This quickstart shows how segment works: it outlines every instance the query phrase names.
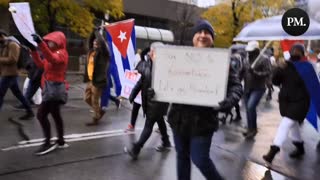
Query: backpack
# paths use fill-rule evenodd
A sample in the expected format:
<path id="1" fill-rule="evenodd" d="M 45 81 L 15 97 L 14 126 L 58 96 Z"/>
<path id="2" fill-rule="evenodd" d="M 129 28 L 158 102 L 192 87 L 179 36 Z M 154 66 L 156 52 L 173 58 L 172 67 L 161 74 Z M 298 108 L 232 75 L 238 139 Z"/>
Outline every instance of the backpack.
<path id="1" fill-rule="evenodd" d="M 17 64 L 18 69 L 25 69 L 27 64 L 28 64 L 29 61 L 33 61 L 28 48 L 26 46 L 19 44 L 20 48 L 20 53 Z"/>
<path id="2" fill-rule="evenodd" d="M 25 46 L 13 40 L 8 40 L 8 43 L 13 42 L 17 43 L 19 45 L 20 49 L 20 53 L 18 58 L 17 65 L 18 69 L 25 69 L 26 66 L 29 61 L 33 61 L 29 51 L 28 47 Z"/>

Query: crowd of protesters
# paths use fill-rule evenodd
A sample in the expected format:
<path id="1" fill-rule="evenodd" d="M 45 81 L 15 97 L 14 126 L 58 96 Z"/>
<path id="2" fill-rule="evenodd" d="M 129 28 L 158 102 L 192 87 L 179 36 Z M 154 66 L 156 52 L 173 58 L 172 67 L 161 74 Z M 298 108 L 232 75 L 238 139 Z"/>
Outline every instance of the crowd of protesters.
<path id="1" fill-rule="evenodd" d="M 194 105 L 172 104 L 153 101 L 155 93 L 151 87 L 152 81 L 152 67 L 155 59 L 154 49 L 165 45 L 159 42 L 153 43 L 137 55 L 139 60 L 135 65 L 135 70 L 142 75 L 130 94 L 129 102 L 133 104 L 131 119 L 126 131 L 134 131 L 139 110 L 141 106 L 145 117 L 145 124 L 138 141 L 126 147 L 125 151 L 134 159 L 138 159 L 141 150 L 153 131 L 153 125 L 157 123 L 163 141 L 156 149 L 160 152 L 168 150 L 172 147 L 167 130 L 167 126 L 163 116 L 167 116 L 169 124 L 172 130 L 174 143 L 177 154 L 177 176 L 179 180 L 186 180 L 190 179 L 191 160 L 207 179 L 224 179 L 217 170 L 209 155 L 213 136 L 219 126 L 219 113 L 230 113 L 235 106 L 236 112 L 235 122 L 241 121 L 239 101 L 243 98 L 243 105 L 245 109 L 247 129 L 243 134 L 246 140 L 254 139 L 258 131 L 257 120 L 257 106 L 266 92 L 268 101 L 272 99 L 273 85 L 280 88 L 278 101 L 282 119 L 269 152 L 262 157 L 267 163 L 271 163 L 276 155 L 280 150 L 289 132 L 292 132 L 293 144 L 296 148 L 290 155 L 291 159 L 303 156 L 305 152 L 300 127 L 307 115 L 309 108 L 311 96 L 307 86 L 304 81 L 303 74 L 310 74 L 309 70 L 298 73 L 297 67 L 299 63 L 308 66 L 303 44 L 295 44 L 291 49 L 290 53 L 291 57 L 288 61 L 275 60 L 273 48 L 269 49 L 265 52 L 261 51 L 258 41 L 250 41 L 247 45 L 233 44 L 230 51 L 230 64 L 226 97 L 220 102 L 218 107 L 206 107 Z M 44 155 L 58 148 L 64 148 L 69 147 L 64 138 L 64 125 L 60 107 L 67 102 L 69 85 L 66 81 L 66 75 L 68 60 L 68 53 L 66 49 L 66 36 L 61 32 L 52 32 L 42 37 L 37 34 L 32 35 L 33 39 L 37 46 L 27 41 L 23 44 L 29 48 L 32 59 L 26 63 L 25 69 L 27 69 L 30 82 L 24 96 L 18 87 L 19 55 L 23 45 L 8 38 L 8 34 L 0 29 L 0 111 L 2 106 L 4 97 L 9 88 L 21 103 L 17 107 L 26 109 L 26 114 L 19 119 L 23 120 L 31 119 L 35 116 L 31 107 L 32 97 L 40 86 L 42 90 L 42 100 L 36 115 L 44 134 L 45 142 L 35 154 Z M 85 81 L 87 85 L 84 99 L 93 111 L 93 116 L 91 121 L 86 124 L 90 126 L 97 126 L 105 113 L 105 107 L 110 99 L 114 101 L 117 107 L 121 107 L 119 98 L 110 95 L 110 90 L 112 83 L 110 72 L 110 50 L 98 30 L 94 30 L 89 41 L 89 50 L 87 54 L 85 70 Z M 199 20 L 193 29 L 193 36 L 192 40 L 194 48 L 213 48 L 215 37 L 214 29 L 207 20 Z M 50 121 L 47 117 L 51 114 L 55 123 L 58 137 L 57 141 L 52 144 L 51 139 Z M 142 95 L 142 105 L 133 101 L 141 89 Z M 115 87 L 119 97 L 121 87 Z M 320 151 L 320 143 L 316 146 Z"/>

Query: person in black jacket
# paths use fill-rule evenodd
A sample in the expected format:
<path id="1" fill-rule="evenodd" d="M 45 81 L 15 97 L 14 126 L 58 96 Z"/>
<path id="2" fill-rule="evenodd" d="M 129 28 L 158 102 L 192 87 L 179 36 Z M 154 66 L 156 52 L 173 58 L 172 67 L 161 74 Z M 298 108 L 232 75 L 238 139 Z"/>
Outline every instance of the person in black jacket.
<path id="1" fill-rule="evenodd" d="M 109 67 L 110 57 L 107 45 L 105 41 L 99 33 L 100 32 L 96 30 L 91 36 L 89 40 L 89 45 L 90 49 L 87 56 L 87 61 L 85 71 L 84 82 L 88 82 L 87 87 L 85 91 L 85 100 L 89 106 L 91 106 L 94 111 L 93 121 L 86 124 L 87 126 L 97 125 L 99 121 L 105 113 L 100 106 L 99 102 L 100 96 L 101 98 L 103 88 L 107 85 L 106 73 Z"/>
<path id="2" fill-rule="evenodd" d="M 219 125 L 219 121 L 217 115 L 219 111 L 223 111 L 232 107 L 239 102 L 242 92 L 242 87 L 237 72 L 232 68 L 230 68 L 229 73 L 227 89 L 227 96 L 223 101 L 219 103 L 219 107 L 206 107 L 194 105 L 172 104 L 168 114 L 168 121 L 171 126 L 177 154 L 177 172 L 178 180 L 190 180 L 191 166 L 191 160 L 199 169 L 205 178 L 218 180 L 223 179 L 217 170 L 209 155 L 212 138 L 215 131 L 217 131 Z M 205 20 L 200 20 L 194 28 L 193 46 L 197 48 L 205 47 L 208 48 L 213 46 L 214 34 L 213 28 L 209 22 Z M 225 59 L 221 59 L 222 62 Z"/>
<path id="3" fill-rule="evenodd" d="M 290 61 L 286 61 L 284 66 L 276 68 L 274 71 L 272 80 L 273 84 L 280 87 L 279 98 L 279 103 L 280 113 L 282 117 L 282 120 L 278 128 L 273 144 L 270 148 L 269 152 L 262 158 L 268 163 L 272 163 L 275 156 L 278 153 L 288 134 L 290 130 L 291 132 L 294 146 L 296 146 L 296 150 L 289 154 L 291 158 L 296 158 L 300 157 L 305 153 L 303 143 L 300 132 L 300 126 L 306 117 L 309 110 L 310 100 L 309 94 L 303 80 L 297 71 L 293 63 L 295 61 L 303 61 L 304 57 L 304 46 L 300 44 L 296 44 L 291 48 L 290 55 Z"/>
<path id="4" fill-rule="evenodd" d="M 245 49 L 248 53 L 248 59 L 246 67 L 246 72 L 244 78 L 244 99 L 246 107 L 247 122 L 248 128 L 247 132 L 243 133 L 246 139 L 250 139 L 254 138 L 258 131 L 257 128 L 257 111 L 256 109 L 260 101 L 266 90 L 266 86 L 268 78 L 272 72 L 271 69 L 271 64 L 267 56 L 263 54 L 259 57 L 259 53 L 260 55 L 259 43 L 256 41 L 250 41 Z M 258 58 L 260 59 L 256 60 Z"/>
<path id="5" fill-rule="evenodd" d="M 132 108 L 130 124 L 128 124 L 126 131 L 133 131 L 135 130 L 135 126 L 139 111 L 141 105 L 133 101 L 133 104 Z M 135 70 L 138 72 L 136 73 L 142 74 L 144 72 L 145 64 L 145 57 L 147 52 L 144 52 L 142 55 L 140 52 L 139 57 L 140 55 L 140 60 L 137 64 L 135 68 Z M 147 50 L 149 50 L 148 48 Z"/>
<path id="6" fill-rule="evenodd" d="M 141 149 L 144 145 L 151 135 L 153 128 L 154 124 L 157 123 L 159 127 L 160 133 L 162 137 L 162 144 L 155 149 L 160 152 L 168 150 L 171 146 L 167 132 L 167 128 L 163 116 L 166 115 L 168 107 L 168 103 L 158 102 L 151 100 L 153 92 L 151 88 L 152 72 L 152 66 L 154 58 L 154 48 L 158 46 L 163 46 L 163 44 L 159 42 L 154 42 L 156 43 L 151 44 L 150 49 L 149 55 L 148 55 L 146 60 L 143 65 L 144 66 L 141 78 L 140 79 L 135 86 L 129 98 L 131 104 L 141 89 L 142 104 L 142 108 L 146 117 L 145 125 L 138 141 L 134 143 L 131 148 L 125 147 L 125 151 L 134 159 L 137 159 L 138 154 L 139 154 Z M 141 54 L 145 54 L 149 51 L 148 48 Z"/>
<path id="7" fill-rule="evenodd" d="M 43 71 L 42 69 L 37 68 L 36 64 L 33 61 L 31 57 L 30 60 L 26 62 L 26 64 L 25 68 L 28 74 L 29 82 L 25 93 L 24 96 L 29 102 L 30 104 L 34 104 L 33 100 L 32 99 L 36 92 L 37 92 L 41 85 L 41 79 Z M 24 105 L 20 104 L 15 106 L 16 109 L 22 109 Z"/>

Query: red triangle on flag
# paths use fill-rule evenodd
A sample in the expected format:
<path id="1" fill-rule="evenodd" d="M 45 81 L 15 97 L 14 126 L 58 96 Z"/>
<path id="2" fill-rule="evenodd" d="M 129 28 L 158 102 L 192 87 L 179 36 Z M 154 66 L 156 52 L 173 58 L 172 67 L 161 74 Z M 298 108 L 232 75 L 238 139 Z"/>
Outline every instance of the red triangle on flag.
<path id="1" fill-rule="evenodd" d="M 127 56 L 127 50 L 128 46 L 131 36 L 132 31 L 134 27 L 134 20 L 132 19 L 128 20 L 127 20 L 114 23 L 107 26 L 106 27 L 107 32 L 109 33 L 115 46 L 117 47 L 123 58 L 126 58 Z"/>

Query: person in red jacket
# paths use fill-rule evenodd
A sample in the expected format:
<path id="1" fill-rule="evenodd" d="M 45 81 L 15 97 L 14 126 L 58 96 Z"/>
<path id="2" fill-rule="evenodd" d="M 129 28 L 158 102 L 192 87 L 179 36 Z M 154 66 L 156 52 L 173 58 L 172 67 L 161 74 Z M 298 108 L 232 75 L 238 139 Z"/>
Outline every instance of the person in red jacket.
<path id="1" fill-rule="evenodd" d="M 42 90 L 45 86 L 46 81 L 63 83 L 66 84 L 65 76 L 66 74 L 68 62 L 68 54 L 66 48 L 66 39 L 65 35 L 61 32 L 56 31 L 48 34 L 42 38 L 36 34 L 32 34 L 34 40 L 38 45 L 38 49 L 43 53 L 43 59 L 41 59 L 36 49 L 30 42 L 27 46 L 32 50 L 31 54 L 37 67 L 44 70 L 41 81 Z M 45 142 L 35 154 L 38 155 L 43 155 L 52 151 L 57 148 L 64 148 L 68 146 L 65 142 L 64 137 L 64 129 L 63 122 L 61 114 L 60 109 L 62 102 L 57 100 L 51 100 L 42 102 L 38 110 L 37 117 L 42 127 L 45 138 Z M 50 124 L 48 117 L 49 113 L 51 114 L 55 122 L 57 131 L 58 138 L 57 142 L 52 144 L 50 141 L 51 137 Z"/>

